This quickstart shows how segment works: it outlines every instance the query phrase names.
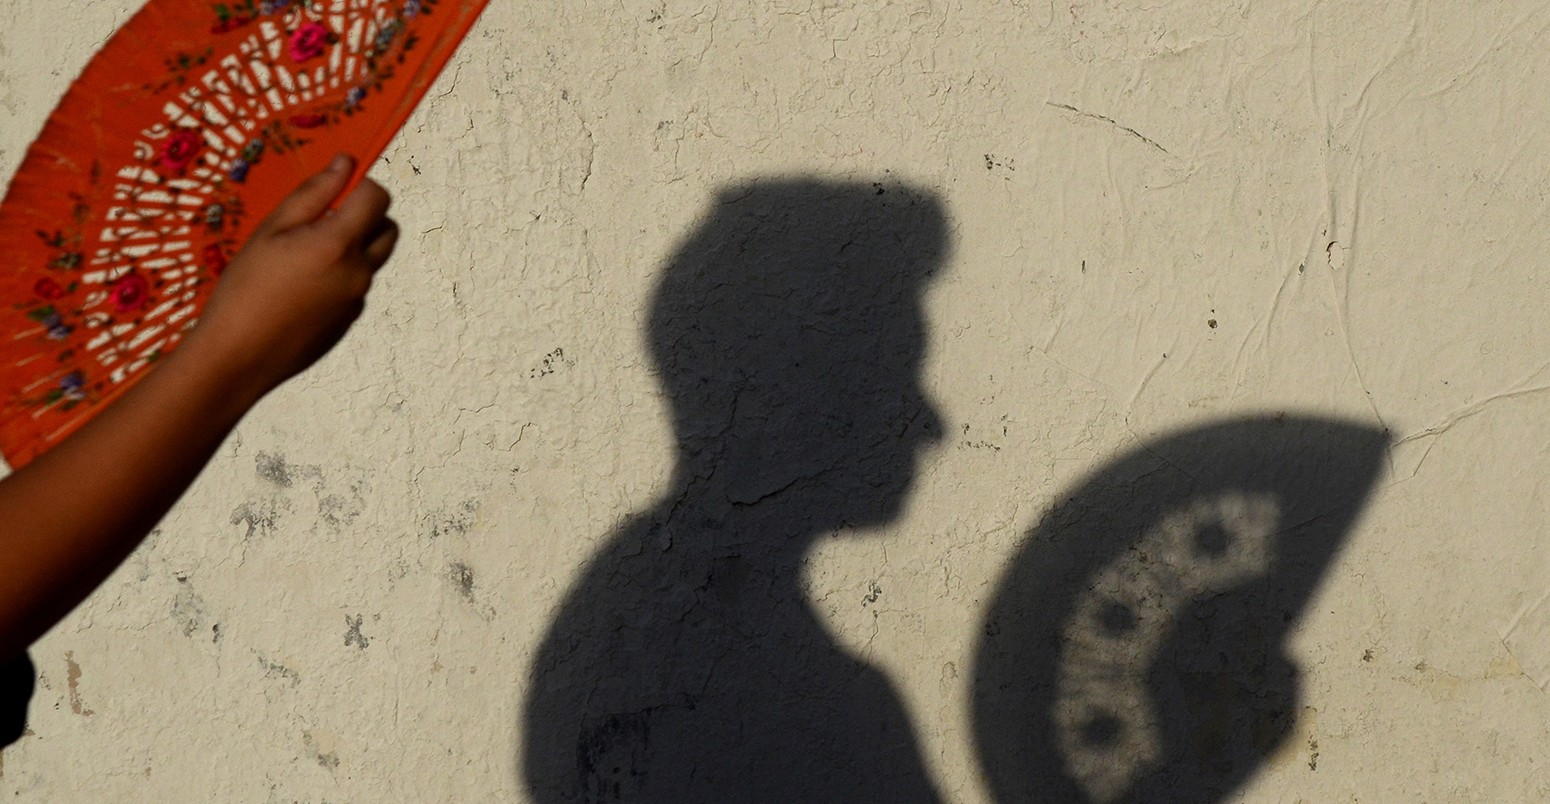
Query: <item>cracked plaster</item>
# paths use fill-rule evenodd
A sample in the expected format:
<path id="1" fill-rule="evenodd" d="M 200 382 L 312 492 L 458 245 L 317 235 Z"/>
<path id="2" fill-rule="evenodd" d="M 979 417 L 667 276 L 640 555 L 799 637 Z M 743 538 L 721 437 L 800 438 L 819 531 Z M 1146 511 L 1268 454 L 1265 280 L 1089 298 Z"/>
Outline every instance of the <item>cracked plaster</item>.
<path id="1" fill-rule="evenodd" d="M 837 642 L 893 680 L 931 775 L 949 801 L 985 801 L 966 711 L 975 634 L 1001 569 L 1037 517 L 1098 463 L 1174 428 L 1239 413 L 1286 409 L 1341 415 L 1391 431 L 1392 465 L 1293 635 L 1305 705 L 1291 738 L 1242 789 L 1245 801 L 1529 801 L 1550 799 L 1550 702 L 1501 639 L 1550 582 L 1545 459 L 1549 437 L 1543 175 L 1550 171 L 1545 6 L 1514 0 L 1485 13 L 1468 4 L 1022 2 L 581 2 L 494 4 L 372 174 L 393 190 L 406 237 L 354 333 L 316 369 L 266 400 L 233 435 L 190 494 L 116 576 L 33 650 L 40 674 L 29 736 L 4 754 L 0 794 L 31 800 L 341 801 L 522 800 L 513 760 L 529 662 L 566 589 L 609 530 L 665 493 L 672 449 L 667 407 L 644 352 L 644 309 L 659 269 L 725 186 L 750 177 L 806 175 L 916 184 L 938 193 L 951 213 L 952 263 L 929 295 L 926 379 L 950 435 L 930 455 L 905 513 L 878 538 L 822 541 L 806 561 L 805 590 Z M 0 12 L 0 169 L 8 176 L 68 80 L 132 8 L 126 2 L 11 0 Z"/>

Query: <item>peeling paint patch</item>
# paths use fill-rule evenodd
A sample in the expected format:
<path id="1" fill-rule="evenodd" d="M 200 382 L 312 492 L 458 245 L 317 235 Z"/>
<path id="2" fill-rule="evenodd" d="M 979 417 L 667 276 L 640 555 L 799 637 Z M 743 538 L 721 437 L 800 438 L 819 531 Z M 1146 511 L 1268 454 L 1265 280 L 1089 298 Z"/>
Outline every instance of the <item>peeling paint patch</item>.
<path id="1" fill-rule="evenodd" d="M 79 690 L 79 683 L 82 673 L 82 668 L 73 660 L 73 652 L 66 652 L 65 656 L 67 665 L 67 681 L 68 695 L 71 709 L 74 714 L 90 717 L 96 713 L 94 711 L 84 706 Z"/>
<path id="2" fill-rule="evenodd" d="M 362 634 L 361 629 L 363 622 L 363 615 L 356 615 L 353 619 L 346 614 L 347 633 L 344 638 L 344 645 L 349 646 L 354 645 L 363 650 L 369 646 L 369 638 Z"/>

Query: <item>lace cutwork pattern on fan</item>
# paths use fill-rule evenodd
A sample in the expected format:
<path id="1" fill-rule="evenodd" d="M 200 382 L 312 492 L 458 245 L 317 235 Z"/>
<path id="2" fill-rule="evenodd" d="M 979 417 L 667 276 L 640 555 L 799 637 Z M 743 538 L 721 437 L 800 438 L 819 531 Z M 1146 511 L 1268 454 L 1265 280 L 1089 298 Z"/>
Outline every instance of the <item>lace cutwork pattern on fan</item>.
<path id="1" fill-rule="evenodd" d="M 77 171 L 88 185 L 65 190 L 74 201 L 72 216 L 59 229 L 37 232 L 51 256 L 29 299 L 13 305 L 32 325 L 11 328 L 17 341 L 38 342 L 39 349 L 12 362 L 29 375 L 9 404 L 23 407 L 32 418 L 74 411 L 49 422 L 44 437 L 50 440 L 76 427 L 92 408 L 158 359 L 193 327 L 204 297 L 251 230 L 244 187 L 270 163 L 281 163 L 323 132 L 362 112 L 394 77 L 418 42 L 417 24 L 434 10 L 438 0 L 248 0 L 213 6 L 208 45 L 165 58 L 166 72 L 141 87 L 160 117 L 143 128 L 124 154 L 98 153 L 89 168 Z"/>
<path id="2" fill-rule="evenodd" d="M 1093 802 L 1114 801 L 1162 760 L 1156 715 L 1148 689 L 1148 676 L 1169 633 L 1192 602 L 1267 573 L 1280 512 L 1274 495 L 1232 492 L 1202 499 L 1170 514 L 1138 538 L 1127 551 L 1102 570 L 1078 600 L 1072 620 L 1064 627 L 1057 675 L 1054 717 L 1066 770 Z"/>

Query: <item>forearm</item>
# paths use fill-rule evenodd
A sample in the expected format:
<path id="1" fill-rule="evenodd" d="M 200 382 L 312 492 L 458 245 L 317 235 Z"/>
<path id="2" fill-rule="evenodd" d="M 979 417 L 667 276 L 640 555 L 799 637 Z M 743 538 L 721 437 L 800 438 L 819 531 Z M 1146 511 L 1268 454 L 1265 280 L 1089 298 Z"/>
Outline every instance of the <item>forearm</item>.
<path id="1" fill-rule="evenodd" d="M 389 197 L 380 186 L 366 179 L 329 214 L 351 173 L 353 160 L 341 154 L 328 169 L 303 182 L 257 229 L 225 271 L 188 339 L 95 419 L 20 471 L 0 482 L 0 662 L 20 652 L 78 604 L 127 557 L 184 492 L 238 421 L 265 393 L 306 368 L 332 348 L 360 313 L 374 273 L 391 256 L 399 229 L 386 215 Z"/>
<path id="2" fill-rule="evenodd" d="M 80 430 L 29 465 L 0 482 L 0 625 L 0 659 L 19 653 L 79 603 L 129 555 L 193 481 L 234 426 L 262 394 L 262 387 L 231 375 L 230 362 L 215 358 L 213 344 L 202 341 L 197 331 L 138 384 Z"/>

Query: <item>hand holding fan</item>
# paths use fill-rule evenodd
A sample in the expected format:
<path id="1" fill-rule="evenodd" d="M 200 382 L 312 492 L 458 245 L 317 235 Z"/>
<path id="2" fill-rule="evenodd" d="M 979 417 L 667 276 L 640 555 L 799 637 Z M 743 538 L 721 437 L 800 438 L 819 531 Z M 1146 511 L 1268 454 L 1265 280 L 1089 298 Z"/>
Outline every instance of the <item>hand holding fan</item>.
<path id="1" fill-rule="evenodd" d="M 319 171 L 341 150 L 369 164 L 392 139 L 481 12 L 486 0 L 230 0 L 152 0 L 93 57 L 32 144 L 0 208 L 0 453 L 14 468 L 25 464 L 78 428 L 135 382 L 191 329 L 223 268 L 263 218 L 300 180 Z"/>

